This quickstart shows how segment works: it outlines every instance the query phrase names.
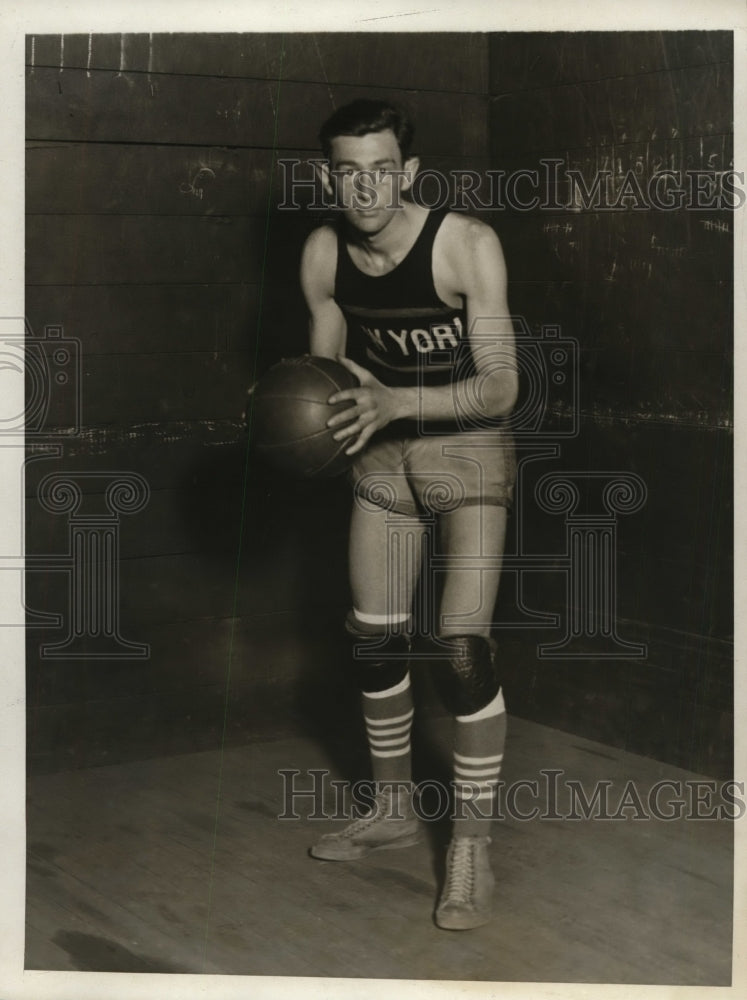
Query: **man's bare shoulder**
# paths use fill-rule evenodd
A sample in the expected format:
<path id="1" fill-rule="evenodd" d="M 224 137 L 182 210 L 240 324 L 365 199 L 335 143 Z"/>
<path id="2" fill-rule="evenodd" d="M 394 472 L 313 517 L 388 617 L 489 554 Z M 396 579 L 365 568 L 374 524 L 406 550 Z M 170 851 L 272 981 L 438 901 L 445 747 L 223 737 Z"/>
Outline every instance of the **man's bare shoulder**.
<path id="1" fill-rule="evenodd" d="M 328 285 L 333 281 L 337 258 L 337 235 L 333 225 L 323 224 L 313 230 L 308 236 L 303 246 L 301 262 L 302 280 L 306 283 L 312 282 L 316 285 Z"/>
<path id="2" fill-rule="evenodd" d="M 310 257 L 325 257 L 332 253 L 337 253 L 337 233 L 333 226 L 325 224 L 311 230 L 303 246 L 303 250 L 304 254 Z"/>
<path id="3" fill-rule="evenodd" d="M 500 241 L 494 229 L 489 225 L 476 217 L 452 211 L 446 214 L 442 226 L 443 234 L 448 250 L 457 253 L 462 253 L 481 248 L 500 247 Z"/>
<path id="4" fill-rule="evenodd" d="M 450 282 L 454 290 L 462 294 L 472 294 L 478 274 L 491 275 L 491 279 L 497 275 L 505 276 L 505 263 L 500 240 L 491 226 L 474 217 L 455 212 L 450 212 L 445 216 L 438 238 L 443 240 L 440 251 L 446 268 L 445 273 L 451 276 Z"/>

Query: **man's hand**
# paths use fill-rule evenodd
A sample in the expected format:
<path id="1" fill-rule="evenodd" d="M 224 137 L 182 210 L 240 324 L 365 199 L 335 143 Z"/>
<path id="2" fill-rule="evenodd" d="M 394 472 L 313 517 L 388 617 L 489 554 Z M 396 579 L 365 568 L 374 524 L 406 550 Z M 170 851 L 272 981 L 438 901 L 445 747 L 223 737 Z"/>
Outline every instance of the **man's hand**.
<path id="1" fill-rule="evenodd" d="M 361 387 L 341 391 L 334 394 L 327 400 L 331 404 L 353 399 L 355 405 L 347 408 L 327 421 L 327 426 L 331 428 L 344 424 L 342 428 L 333 435 L 335 440 L 342 440 L 357 434 L 357 438 L 345 453 L 351 455 L 361 451 L 375 432 L 385 426 L 400 415 L 397 408 L 397 390 L 384 385 L 371 373 L 344 356 L 338 355 L 336 360 L 358 378 Z M 349 423 L 353 417 L 357 419 Z"/>

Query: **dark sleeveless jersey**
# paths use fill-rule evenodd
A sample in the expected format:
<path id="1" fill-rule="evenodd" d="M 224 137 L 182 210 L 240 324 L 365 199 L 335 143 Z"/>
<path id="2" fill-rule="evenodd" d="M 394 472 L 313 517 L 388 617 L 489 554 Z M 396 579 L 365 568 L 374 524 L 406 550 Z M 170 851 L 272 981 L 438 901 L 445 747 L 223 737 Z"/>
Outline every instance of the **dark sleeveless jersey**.
<path id="1" fill-rule="evenodd" d="M 475 373 L 467 336 L 466 309 L 450 307 L 439 298 L 434 285 L 432 255 L 435 236 L 447 212 L 431 210 L 416 241 L 407 255 L 392 271 L 380 276 L 368 276 L 354 264 L 348 251 L 341 225 L 338 229 L 338 252 L 334 296 L 347 322 L 348 353 L 371 371 L 384 384 L 391 386 L 436 385 L 466 378 Z"/>

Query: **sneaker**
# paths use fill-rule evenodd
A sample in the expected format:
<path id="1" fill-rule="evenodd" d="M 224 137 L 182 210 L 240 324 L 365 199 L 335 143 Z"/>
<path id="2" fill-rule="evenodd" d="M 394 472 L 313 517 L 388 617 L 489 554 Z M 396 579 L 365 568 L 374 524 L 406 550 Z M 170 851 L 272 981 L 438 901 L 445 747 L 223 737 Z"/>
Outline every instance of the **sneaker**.
<path id="1" fill-rule="evenodd" d="M 310 855 L 318 859 L 343 861 L 361 858 L 376 850 L 403 848 L 417 844 L 421 839 L 419 822 L 412 810 L 410 799 L 397 799 L 384 792 L 375 795 L 373 808 L 367 815 L 355 820 L 339 832 L 326 834 L 310 849 Z"/>
<path id="2" fill-rule="evenodd" d="M 492 918 L 492 896 L 495 882 L 488 856 L 488 845 L 492 842 L 489 836 L 454 836 L 447 852 L 446 869 L 446 881 L 435 915 L 435 923 L 443 929 L 458 930 L 470 929 L 486 924 Z"/>

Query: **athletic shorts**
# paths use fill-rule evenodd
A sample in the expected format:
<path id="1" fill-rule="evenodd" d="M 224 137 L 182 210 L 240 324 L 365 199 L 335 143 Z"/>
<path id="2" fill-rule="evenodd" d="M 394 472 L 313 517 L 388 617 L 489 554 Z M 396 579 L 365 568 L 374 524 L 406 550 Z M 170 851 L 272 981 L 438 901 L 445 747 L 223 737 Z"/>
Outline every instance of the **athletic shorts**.
<path id="1" fill-rule="evenodd" d="M 363 453 L 357 457 L 349 475 L 356 496 L 374 505 L 400 514 L 413 515 L 446 513 L 464 506 L 482 504 L 503 506 L 511 509 L 516 475 L 516 462 L 514 442 L 510 430 L 503 428 L 441 434 L 409 436 L 393 433 L 387 427 L 382 434 L 375 435 Z"/>

